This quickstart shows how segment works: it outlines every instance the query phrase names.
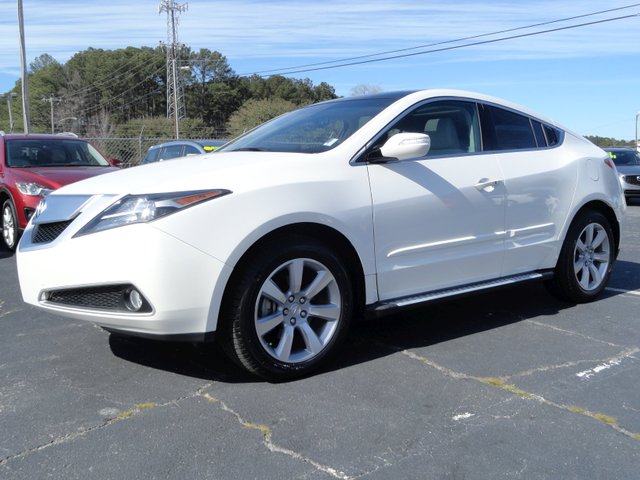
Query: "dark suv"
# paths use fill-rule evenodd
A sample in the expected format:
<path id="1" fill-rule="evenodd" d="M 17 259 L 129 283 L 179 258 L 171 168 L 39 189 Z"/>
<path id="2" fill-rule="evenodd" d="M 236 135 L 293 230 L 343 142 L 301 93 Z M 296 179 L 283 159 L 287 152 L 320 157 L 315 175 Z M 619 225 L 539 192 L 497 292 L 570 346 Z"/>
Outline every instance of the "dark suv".
<path id="1" fill-rule="evenodd" d="M 115 161 L 107 160 L 98 150 L 85 140 L 70 135 L 6 134 L 0 131 L 0 201 L 1 211 L 0 222 L 3 244 L 10 250 L 14 250 L 21 234 L 35 210 L 41 198 L 61 186 L 93 176 L 117 170 Z"/>

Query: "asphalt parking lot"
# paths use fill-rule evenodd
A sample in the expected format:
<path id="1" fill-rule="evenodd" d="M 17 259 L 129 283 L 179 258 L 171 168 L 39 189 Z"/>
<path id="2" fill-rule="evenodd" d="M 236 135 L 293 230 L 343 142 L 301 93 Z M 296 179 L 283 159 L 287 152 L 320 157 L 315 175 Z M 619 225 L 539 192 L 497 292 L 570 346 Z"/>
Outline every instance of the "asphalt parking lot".
<path id="1" fill-rule="evenodd" d="M 595 303 L 575 306 L 558 302 L 539 285 L 530 285 L 434 305 L 383 320 L 360 324 L 354 329 L 339 359 L 314 377 L 275 385 L 250 378 L 230 363 L 215 348 L 127 339 L 112 336 L 96 327 L 41 312 L 21 303 L 14 256 L 0 249 L 0 478 L 5 479 L 156 479 L 201 478 L 212 479 L 632 479 L 640 477 L 640 205 L 629 206 L 622 253 L 605 296 Z"/>

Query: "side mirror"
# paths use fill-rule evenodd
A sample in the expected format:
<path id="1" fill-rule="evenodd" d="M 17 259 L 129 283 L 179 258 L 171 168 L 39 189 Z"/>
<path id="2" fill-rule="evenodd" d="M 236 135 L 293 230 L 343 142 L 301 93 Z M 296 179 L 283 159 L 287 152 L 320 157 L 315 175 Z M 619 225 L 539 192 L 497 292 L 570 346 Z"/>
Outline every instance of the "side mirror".
<path id="1" fill-rule="evenodd" d="M 109 162 L 112 164 L 110 165 L 120 168 L 124 167 L 123 166 L 122 161 L 118 159 L 112 158 L 113 159 L 109 159 Z"/>
<path id="2" fill-rule="evenodd" d="M 421 133 L 403 132 L 395 135 L 388 139 L 380 149 L 382 156 L 388 158 L 395 158 L 398 160 L 404 160 L 412 158 L 422 157 L 426 155 L 431 145 L 431 141 L 429 135 Z"/>

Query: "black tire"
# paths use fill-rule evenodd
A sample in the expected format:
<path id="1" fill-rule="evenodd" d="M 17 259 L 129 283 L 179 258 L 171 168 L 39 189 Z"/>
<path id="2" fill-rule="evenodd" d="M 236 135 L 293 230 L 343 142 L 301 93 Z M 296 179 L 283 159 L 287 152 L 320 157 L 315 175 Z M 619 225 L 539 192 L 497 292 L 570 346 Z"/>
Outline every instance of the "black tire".
<path id="1" fill-rule="evenodd" d="M 307 375 L 327 360 L 344 340 L 353 314 L 353 289 L 348 272 L 340 258 L 322 243 L 306 236 L 290 235 L 271 240 L 254 252 L 247 261 L 242 262 L 242 269 L 234 274 L 227 289 L 219 322 L 219 338 L 223 348 L 230 358 L 248 371 L 267 380 L 279 381 Z"/>
<path id="2" fill-rule="evenodd" d="M 561 250 L 555 270 L 553 279 L 546 283 L 549 291 L 560 299 L 576 303 L 584 303 L 594 300 L 605 289 L 612 270 L 615 259 L 616 244 L 612 229 L 608 220 L 604 215 L 596 211 L 585 211 L 578 215 L 571 224 Z"/>
<path id="3" fill-rule="evenodd" d="M 0 213 L 0 226 L 2 233 L 2 238 L 4 246 L 10 251 L 15 251 L 19 238 L 19 227 L 15 208 L 11 199 L 6 199 L 2 205 L 2 210 Z"/>

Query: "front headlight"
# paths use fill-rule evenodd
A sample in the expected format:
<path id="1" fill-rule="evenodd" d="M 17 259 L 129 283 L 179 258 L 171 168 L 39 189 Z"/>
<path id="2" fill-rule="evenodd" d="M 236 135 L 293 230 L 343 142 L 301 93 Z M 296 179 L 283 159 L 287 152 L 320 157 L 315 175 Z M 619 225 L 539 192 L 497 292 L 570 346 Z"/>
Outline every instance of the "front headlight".
<path id="1" fill-rule="evenodd" d="M 75 237 L 89 234 L 136 223 L 147 223 L 203 202 L 229 194 L 229 190 L 216 189 L 218 190 L 210 190 L 139 195 L 127 195 L 103 211 L 80 230 Z"/>
<path id="2" fill-rule="evenodd" d="M 38 183 L 16 181 L 16 186 L 20 193 L 24 195 L 31 196 L 45 196 L 53 191 L 53 189 L 37 184 Z"/>

